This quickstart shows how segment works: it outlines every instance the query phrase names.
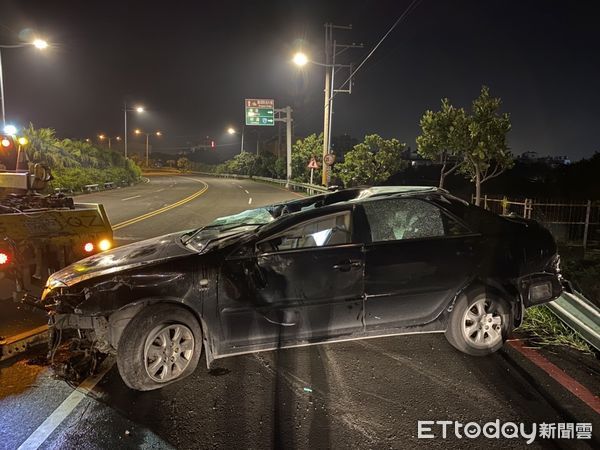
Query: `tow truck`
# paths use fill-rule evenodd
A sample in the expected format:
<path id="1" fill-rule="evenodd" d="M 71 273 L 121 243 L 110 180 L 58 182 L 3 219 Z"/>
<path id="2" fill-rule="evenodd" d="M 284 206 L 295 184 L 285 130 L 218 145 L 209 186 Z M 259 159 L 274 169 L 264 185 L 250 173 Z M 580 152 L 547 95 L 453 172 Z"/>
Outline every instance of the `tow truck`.
<path id="1" fill-rule="evenodd" d="M 52 273 L 82 258 L 111 248 L 113 244 L 113 231 L 102 204 L 75 203 L 73 198 L 59 191 L 49 194 L 45 193 L 52 178 L 50 168 L 43 164 L 30 161 L 26 152 L 27 138 L 0 134 L 0 361 L 11 357 L 26 350 L 29 346 L 47 340 L 47 313 L 36 303 L 48 277 Z"/>

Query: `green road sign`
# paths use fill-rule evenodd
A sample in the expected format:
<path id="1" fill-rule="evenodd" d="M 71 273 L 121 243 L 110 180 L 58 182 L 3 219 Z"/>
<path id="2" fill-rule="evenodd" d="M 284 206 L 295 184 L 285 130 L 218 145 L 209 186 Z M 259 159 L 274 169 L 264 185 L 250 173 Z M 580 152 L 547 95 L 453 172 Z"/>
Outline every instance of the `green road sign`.
<path id="1" fill-rule="evenodd" d="M 245 99 L 245 124 L 249 126 L 274 126 L 274 99 Z"/>

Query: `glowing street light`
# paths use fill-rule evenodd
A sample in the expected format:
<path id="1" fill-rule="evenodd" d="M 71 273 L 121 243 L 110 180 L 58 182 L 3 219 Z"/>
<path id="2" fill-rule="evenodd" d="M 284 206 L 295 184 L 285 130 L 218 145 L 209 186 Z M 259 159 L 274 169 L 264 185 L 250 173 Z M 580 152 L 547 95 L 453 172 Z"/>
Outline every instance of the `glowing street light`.
<path id="1" fill-rule="evenodd" d="M 292 62 L 293 60 L 293 63 L 300 67 L 305 66 L 309 61 L 309 60 L 306 54 L 302 52 L 297 52 L 293 57 Z"/>
<path id="2" fill-rule="evenodd" d="M 229 127 L 227 130 L 227 133 L 231 135 L 233 135 L 237 132 L 236 131 L 233 127 Z"/>
<path id="3" fill-rule="evenodd" d="M 16 127 L 14 125 L 10 124 L 9 125 L 5 125 L 3 130 L 5 134 L 13 136 L 16 135 L 17 131 Z"/>
<path id="4" fill-rule="evenodd" d="M 157 131 L 153 133 L 149 133 L 143 131 L 139 129 L 135 129 L 134 132 L 136 135 L 145 134 L 146 138 L 146 167 L 149 167 L 149 135 L 153 134 L 159 137 L 163 135 L 161 131 Z"/>
<path id="5" fill-rule="evenodd" d="M 113 138 L 110 136 L 105 135 L 103 134 L 99 134 L 97 138 L 101 141 L 107 140 L 109 151 L 111 148 L 111 142 Z M 118 141 L 120 141 L 122 139 L 118 136 L 113 139 L 115 139 Z"/>
<path id="6" fill-rule="evenodd" d="M 0 45 L 0 50 L 3 49 L 20 48 L 29 46 L 33 46 L 40 50 L 46 49 L 48 47 L 48 43 L 44 40 L 40 39 L 36 39 L 32 42 L 12 45 Z M 2 56 L 0 51 L 0 95 L 2 115 L 2 122 L 3 126 L 6 126 L 5 96 L 4 93 L 3 71 L 2 66 Z"/>
<path id="7" fill-rule="evenodd" d="M 47 48 L 48 46 L 48 42 L 42 39 L 35 39 L 32 44 L 38 49 L 42 50 Z"/>
<path id="8" fill-rule="evenodd" d="M 138 106 L 134 108 L 128 108 L 126 103 L 125 102 L 123 112 L 124 110 L 124 155 L 126 159 L 128 156 L 128 145 L 127 147 L 128 140 L 127 117 L 127 112 L 130 111 L 134 111 L 138 113 L 142 113 L 146 110 L 141 106 Z"/>

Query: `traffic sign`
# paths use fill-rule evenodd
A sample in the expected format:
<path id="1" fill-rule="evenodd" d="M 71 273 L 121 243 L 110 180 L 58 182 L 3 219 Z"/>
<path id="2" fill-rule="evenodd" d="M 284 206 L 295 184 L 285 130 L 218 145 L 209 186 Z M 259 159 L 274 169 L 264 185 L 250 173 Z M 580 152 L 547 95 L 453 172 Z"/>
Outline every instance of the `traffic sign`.
<path id="1" fill-rule="evenodd" d="M 329 166 L 333 165 L 333 164 L 335 161 L 335 154 L 331 153 L 330 153 L 324 156 L 324 163 Z"/>
<path id="2" fill-rule="evenodd" d="M 315 158 L 313 157 L 312 157 L 307 167 L 307 168 L 312 169 L 319 169 L 319 166 Z"/>
<path id="3" fill-rule="evenodd" d="M 245 99 L 245 124 L 248 126 L 274 126 L 274 99 Z"/>

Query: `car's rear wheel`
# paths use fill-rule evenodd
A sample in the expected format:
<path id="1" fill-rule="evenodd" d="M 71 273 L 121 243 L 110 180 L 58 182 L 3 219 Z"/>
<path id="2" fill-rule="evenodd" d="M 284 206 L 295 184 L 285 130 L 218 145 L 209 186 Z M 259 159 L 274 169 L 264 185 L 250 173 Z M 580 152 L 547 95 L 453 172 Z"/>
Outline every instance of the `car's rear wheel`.
<path id="1" fill-rule="evenodd" d="M 454 305 L 446 332 L 446 338 L 455 348 L 470 355 L 481 356 L 493 353 L 502 347 L 512 330 L 512 322 L 510 310 L 505 302 L 498 296 L 484 288 L 478 288 L 460 296 Z"/>
<path id="2" fill-rule="evenodd" d="M 176 305 L 168 304 L 150 305 L 141 310 L 130 322 L 126 327 L 119 342 L 117 352 L 117 363 L 120 375 L 127 386 L 135 390 L 146 391 L 161 388 L 170 383 L 183 379 L 194 371 L 198 363 L 202 347 L 202 332 L 197 320 L 190 312 Z"/>

